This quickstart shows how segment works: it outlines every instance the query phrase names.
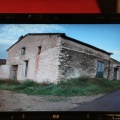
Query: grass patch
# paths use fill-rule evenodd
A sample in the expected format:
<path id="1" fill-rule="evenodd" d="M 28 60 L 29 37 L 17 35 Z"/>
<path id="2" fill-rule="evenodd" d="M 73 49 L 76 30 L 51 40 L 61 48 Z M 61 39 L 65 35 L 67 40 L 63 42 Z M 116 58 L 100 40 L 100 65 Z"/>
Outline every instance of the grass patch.
<path id="1" fill-rule="evenodd" d="M 79 96 L 83 95 L 84 96 L 95 95 L 101 93 L 105 93 L 110 92 L 115 90 L 120 89 L 120 81 L 118 80 L 111 80 L 111 81 L 107 79 L 88 78 L 87 78 L 75 78 L 77 79 L 72 79 L 64 81 L 60 81 L 58 84 L 46 83 L 37 83 L 31 80 L 28 80 L 20 82 L 16 80 L 6 80 L 0 79 L 0 89 L 3 90 L 9 90 L 17 92 L 24 93 L 30 95 L 45 95 L 62 96 Z M 60 100 L 56 100 L 54 101 L 58 101 Z"/>

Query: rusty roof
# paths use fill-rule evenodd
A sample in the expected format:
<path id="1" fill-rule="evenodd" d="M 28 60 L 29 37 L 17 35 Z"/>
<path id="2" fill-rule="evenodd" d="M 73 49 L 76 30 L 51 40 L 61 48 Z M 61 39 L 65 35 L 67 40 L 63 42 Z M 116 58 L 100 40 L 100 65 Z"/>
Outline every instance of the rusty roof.
<path id="1" fill-rule="evenodd" d="M 29 33 L 27 34 L 26 35 L 19 38 L 17 42 L 12 45 L 12 46 L 7 49 L 7 51 L 20 41 L 24 38 L 29 35 L 58 35 L 65 39 L 76 42 L 76 43 L 81 44 L 85 46 L 89 47 L 96 50 L 100 51 L 109 55 L 114 54 L 101 49 L 89 44 L 83 42 L 76 39 L 72 38 L 68 36 L 67 37 L 65 33 Z"/>

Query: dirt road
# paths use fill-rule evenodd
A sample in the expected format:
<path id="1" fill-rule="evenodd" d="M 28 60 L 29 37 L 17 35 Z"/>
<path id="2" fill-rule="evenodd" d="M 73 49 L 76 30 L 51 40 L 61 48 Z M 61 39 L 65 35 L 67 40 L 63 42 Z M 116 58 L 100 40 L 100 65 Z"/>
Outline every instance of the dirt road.
<path id="1" fill-rule="evenodd" d="M 83 96 L 67 97 L 51 96 L 38 96 L 28 95 L 20 93 L 16 93 L 11 91 L 4 90 L 0 90 L 0 111 L 67 111 L 78 106 L 79 106 L 80 103 L 89 102 L 95 100 L 95 99 L 100 97 L 104 95 L 102 94 L 101 94 L 93 96 Z"/>

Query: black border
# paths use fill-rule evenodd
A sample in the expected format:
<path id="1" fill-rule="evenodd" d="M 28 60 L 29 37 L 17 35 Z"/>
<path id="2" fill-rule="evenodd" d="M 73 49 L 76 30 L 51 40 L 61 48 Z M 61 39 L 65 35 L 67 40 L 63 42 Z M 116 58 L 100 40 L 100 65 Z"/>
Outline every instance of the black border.
<path id="1" fill-rule="evenodd" d="M 95 112 L 97 111 L 92 112 L 86 111 L 87 112 L 82 111 L 84 112 L 73 111 L 69 112 L 71 111 L 64 111 L 66 112 L 62 111 L 56 112 L 51 111 L 53 112 L 44 111 L 38 112 L 38 111 L 36 112 L 0 112 L 0 120 L 57 120 L 55 119 L 60 120 L 113 120 L 113 118 L 116 120 L 120 120 L 120 112 Z M 115 119 L 116 117 L 117 119 Z"/>
<path id="2" fill-rule="evenodd" d="M 92 24 L 90 23 L 97 24 L 105 24 L 103 23 L 110 24 L 119 24 L 120 22 L 120 14 L 32 14 L 17 14 L 19 13 L 14 14 L 10 14 L 4 13 L 6 14 L 0 14 L 0 24 L 44 24 L 66 24 Z M 52 120 L 56 119 L 65 120 L 102 120 L 103 117 L 108 119 L 108 115 L 110 119 L 111 119 L 117 115 L 120 117 L 120 111 L 112 112 L 107 112 L 100 111 L 96 112 L 96 111 L 91 112 L 87 111 L 83 112 L 73 111 L 49 111 L 29 112 L 31 111 L 23 112 L 16 112 L 12 111 L 12 112 L 7 111 L 5 112 L 0 112 L 0 120 Z"/>
<path id="3" fill-rule="evenodd" d="M 54 14 L 56 13 L 52 14 L 50 13 L 44 14 L 46 13 L 42 14 L 34 13 L 28 14 L 30 13 L 25 14 L 21 13 L 10 13 L 12 14 L 6 13 L 2 13 L 4 14 L 0 14 L 0 23 L 2 24 L 6 23 L 5 24 L 32 24 L 30 23 L 34 24 L 38 24 L 42 23 L 47 24 L 75 24 L 80 23 L 78 24 L 82 23 L 80 24 L 86 23 L 90 24 L 91 23 L 95 24 L 96 23 L 120 23 L 120 16 L 119 12 L 118 14 L 99 14 L 95 13 L 91 14 Z"/>

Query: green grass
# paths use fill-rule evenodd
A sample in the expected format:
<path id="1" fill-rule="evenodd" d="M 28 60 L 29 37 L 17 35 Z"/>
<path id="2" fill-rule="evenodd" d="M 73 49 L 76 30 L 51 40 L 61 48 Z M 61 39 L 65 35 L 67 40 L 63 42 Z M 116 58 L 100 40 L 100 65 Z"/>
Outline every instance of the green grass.
<path id="1" fill-rule="evenodd" d="M 64 81 L 63 80 L 57 84 L 48 83 L 50 84 L 44 83 L 37 83 L 31 80 L 28 80 L 20 82 L 16 80 L 6 80 L 0 79 L 0 89 L 3 90 L 9 90 L 17 92 L 24 93 L 30 95 L 45 95 L 62 96 L 82 96 L 80 95 L 86 96 L 95 95 L 101 93 L 107 93 L 115 90 L 120 89 L 120 80 L 111 80 L 111 81 L 107 79 L 88 78 L 75 78 L 77 79 L 72 79 Z"/>

